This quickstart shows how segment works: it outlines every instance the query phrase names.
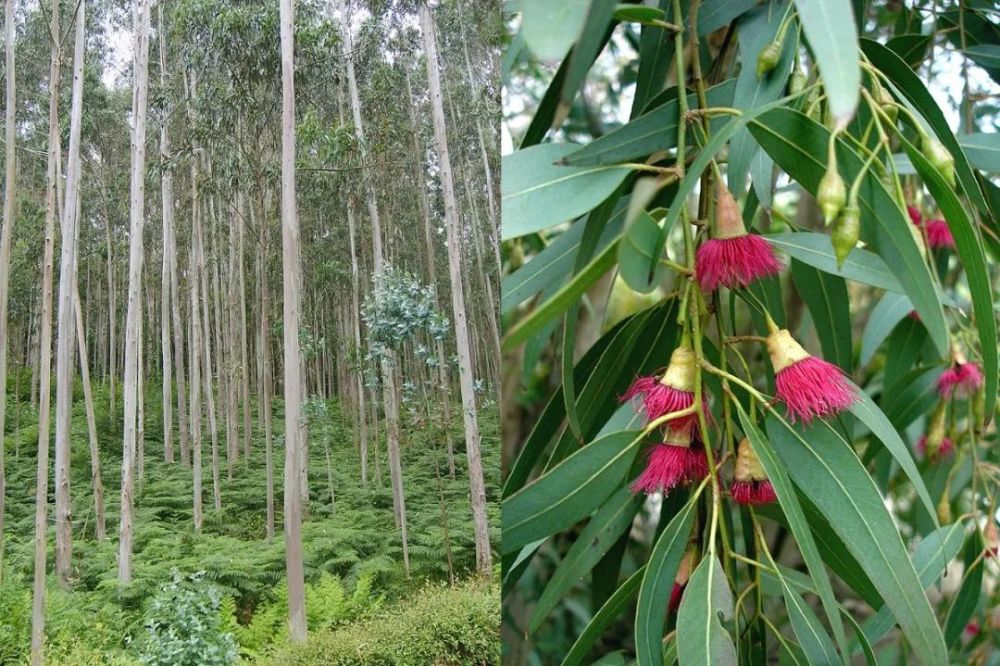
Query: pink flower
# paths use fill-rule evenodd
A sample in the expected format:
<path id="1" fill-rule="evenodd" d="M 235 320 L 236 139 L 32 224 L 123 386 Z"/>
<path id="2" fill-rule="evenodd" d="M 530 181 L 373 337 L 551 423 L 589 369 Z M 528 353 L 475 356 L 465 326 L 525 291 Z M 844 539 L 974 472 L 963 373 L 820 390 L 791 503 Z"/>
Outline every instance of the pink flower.
<path id="1" fill-rule="evenodd" d="M 745 233 L 740 236 L 729 238 L 715 238 L 707 240 L 698 248 L 696 258 L 696 276 L 703 289 L 709 293 L 722 286 L 732 289 L 745 287 L 758 278 L 779 273 L 783 266 L 777 258 L 771 245 L 761 236 Z"/>
<path id="2" fill-rule="evenodd" d="M 707 459 L 703 446 L 698 441 L 692 442 L 692 426 L 689 425 L 680 429 L 668 428 L 665 442 L 656 444 L 650 452 L 644 470 L 632 485 L 633 492 L 642 492 L 649 494 L 660 492 L 668 492 L 676 486 L 700 480 L 709 474 Z"/>
<path id="3" fill-rule="evenodd" d="M 918 208 L 912 205 L 907 205 L 907 211 L 912 222 L 916 226 L 921 226 L 922 221 L 922 217 L 921 213 Z"/>
<path id="4" fill-rule="evenodd" d="M 983 380 L 982 372 L 977 363 L 971 362 L 957 362 L 952 367 L 942 373 L 937 382 L 937 390 L 943 397 L 947 397 L 953 393 L 964 396 L 972 395 L 982 384 Z"/>
<path id="5" fill-rule="evenodd" d="M 689 545 L 683 556 L 678 568 L 672 590 L 668 608 L 671 613 L 676 612 L 679 606 L 685 588 L 695 564 L 698 554 L 696 547 L 693 545 Z"/>
<path id="6" fill-rule="evenodd" d="M 668 608 L 669 612 L 674 613 L 678 610 L 679 606 L 685 586 L 675 582 L 673 585 Z"/>
<path id="7" fill-rule="evenodd" d="M 753 480 L 741 481 L 734 480 L 731 485 L 730 490 L 730 494 L 732 498 L 736 503 L 744 505 L 758 505 L 770 503 L 776 501 L 777 499 L 773 486 L 769 480 L 765 479 L 760 481 Z"/>
<path id="8" fill-rule="evenodd" d="M 955 242 L 952 234 L 946 222 L 941 219 L 929 219 L 924 224 L 924 228 L 926 232 L 929 246 L 933 249 L 944 248 L 955 248 Z"/>
<path id="9" fill-rule="evenodd" d="M 702 288 L 709 293 L 722 286 L 732 289 L 745 287 L 758 278 L 780 272 L 782 266 L 769 243 L 761 237 L 747 233 L 737 203 L 728 189 L 719 182 L 716 193 L 717 203 L 712 237 L 701 244 L 696 253 L 695 276 Z"/>
<path id="10" fill-rule="evenodd" d="M 786 329 L 776 329 L 768 336 L 767 346 L 776 374 L 777 399 L 786 404 L 791 421 L 809 422 L 816 417 L 826 417 L 847 409 L 856 399 L 853 388 L 838 367 L 819 358 L 811 356 L 794 340 Z"/>
<path id="11" fill-rule="evenodd" d="M 941 442 L 936 453 L 928 456 L 927 451 L 927 441 L 928 437 L 923 435 L 917 440 L 916 448 L 920 454 L 928 458 L 928 460 L 935 463 L 948 456 L 953 452 L 953 443 L 948 437 L 944 437 Z"/>
<path id="12" fill-rule="evenodd" d="M 643 376 L 636 379 L 622 397 L 623 402 L 639 398 L 647 420 L 651 421 L 668 414 L 689 408 L 694 402 L 695 355 L 689 347 L 682 345 L 675 349 L 671 356 L 670 364 L 662 377 Z M 689 414 L 669 422 L 678 428 L 694 424 L 697 420 L 697 412 Z M 707 401 L 704 408 L 707 415 Z"/>

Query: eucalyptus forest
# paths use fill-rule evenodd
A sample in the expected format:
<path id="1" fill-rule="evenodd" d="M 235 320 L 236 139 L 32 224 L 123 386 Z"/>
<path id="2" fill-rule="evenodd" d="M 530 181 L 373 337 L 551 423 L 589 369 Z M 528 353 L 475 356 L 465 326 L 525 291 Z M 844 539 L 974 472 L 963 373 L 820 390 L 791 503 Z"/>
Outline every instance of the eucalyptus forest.
<path id="1" fill-rule="evenodd" d="M 4 194 L 0 233 L 0 664 L 499 664 L 499 587 L 493 572 L 499 545 L 499 150 L 498 145 L 500 21 L 496 4 L 453 0 L 4 0 Z"/>

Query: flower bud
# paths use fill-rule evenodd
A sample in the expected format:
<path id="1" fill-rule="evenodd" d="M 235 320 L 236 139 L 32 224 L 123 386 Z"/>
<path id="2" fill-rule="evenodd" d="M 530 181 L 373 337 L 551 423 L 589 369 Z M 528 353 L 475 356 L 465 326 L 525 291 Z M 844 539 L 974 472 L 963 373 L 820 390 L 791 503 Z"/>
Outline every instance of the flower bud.
<path id="1" fill-rule="evenodd" d="M 985 389 L 982 385 L 976 392 L 972 399 L 972 404 L 973 426 L 977 432 L 981 430 L 984 422 L 985 412 Z"/>
<path id="2" fill-rule="evenodd" d="M 947 487 L 943 493 L 937 506 L 937 515 L 939 523 L 943 525 L 948 524 L 952 522 L 952 514 Z"/>
<path id="3" fill-rule="evenodd" d="M 922 150 L 929 163 L 941 174 L 944 179 L 951 187 L 955 187 L 955 164 L 953 156 L 938 139 L 929 135 L 924 135 L 922 142 Z"/>
<path id="4" fill-rule="evenodd" d="M 788 87 L 789 94 L 794 95 L 800 93 L 806 87 L 807 81 L 807 77 L 796 67 L 791 74 Z"/>
<path id="5" fill-rule="evenodd" d="M 878 86 L 874 91 L 874 98 L 878 104 L 889 118 L 894 122 L 898 114 L 898 107 L 892 95 L 882 86 Z"/>
<path id="6" fill-rule="evenodd" d="M 632 289 L 619 274 L 615 279 L 610 293 L 605 311 L 605 316 L 601 332 L 606 332 L 628 317 L 651 307 L 660 301 L 663 296 L 662 290 L 657 288 L 647 294 L 640 293 Z"/>
<path id="7" fill-rule="evenodd" d="M 845 208 L 833 227 L 831 235 L 831 240 L 839 268 L 857 243 L 860 235 L 860 209 L 855 205 L 850 205 Z"/>
<path id="8" fill-rule="evenodd" d="M 925 456 L 929 459 L 936 459 L 946 437 L 946 409 L 947 401 L 941 400 L 931 417 L 927 432 L 924 448 Z"/>
<path id="9" fill-rule="evenodd" d="M 758 56 L 756 68 L 757 77 L 763 77 L 777 66 L 781 55 L 781 44 L 777 42 L 769 42 L 761 51 Z"/>
<path id="10" fill-rule="evenodd" d="M 829 167 L 820 182 L 817 194 L 817 200 L 827 224 L 835 220 L 845 205 L 847 195 L 845 182 L 835 167 Z"/>

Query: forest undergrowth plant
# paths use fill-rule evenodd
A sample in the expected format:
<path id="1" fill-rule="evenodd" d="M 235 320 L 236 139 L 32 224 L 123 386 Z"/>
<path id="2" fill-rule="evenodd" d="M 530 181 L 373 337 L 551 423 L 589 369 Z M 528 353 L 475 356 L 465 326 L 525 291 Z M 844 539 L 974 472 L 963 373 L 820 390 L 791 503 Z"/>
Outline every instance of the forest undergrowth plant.
<path id="1" fill-rule="evenodd" d="M 756 4 L 666 0 L 644 13 L 581 11 L 579 34 L 560 37 L 546 33 L 546 17 L 525 7 L 508 25 L 525 47 L 513 55 L 505 82 L 513 99 L 507 119 L 515 150 L 505 158 L 504 235 L 509 272 L 505 280 L 505 351 L 533 370 L 507 385 L 511 402 L 550 392 L 549 403 L 521 410 L 527 423 L 508 461 L 502 513 L 506 634 L 509 658 L 580 664 L 598 656 L 640 663 L 850 663 L 857 656 L 938 664 L 996 656 L 1000 644 L 980 632 L 962 637 L 967 622 L 996 618 L 996 596 L 981 581 L 998 573 L 985 541 L 997 531 L 997 383 L 996 268 L 1000 252 L 1000 189 L 990 180 L 1000 166 L 976 154 L 950 128 L 920 75 L 935 70 L 901 49 L 901 39 L 919 39 L 918 53 L 963 48 L 982 13 L 951 2 L 925 33 L 927 7 L 877 8 L 866 3 L 771 0 Z M 537 58 L 556 42 L 569 53 L 547 88 L 537 82 Z M 940 582 L 950 561 L 963 560 L 958 583 Z M 962 119 L 967 133 L 992 122 L 970 114 Z M 620 39 L 637 42 L 637 59 L 620 55 Z M 600 304 L 610 289 L 606 326 L 600 331 Z M 962 73 L 982 63 L 963 50 Z M 607 126 L 589 123 L 598 109 Z"/>

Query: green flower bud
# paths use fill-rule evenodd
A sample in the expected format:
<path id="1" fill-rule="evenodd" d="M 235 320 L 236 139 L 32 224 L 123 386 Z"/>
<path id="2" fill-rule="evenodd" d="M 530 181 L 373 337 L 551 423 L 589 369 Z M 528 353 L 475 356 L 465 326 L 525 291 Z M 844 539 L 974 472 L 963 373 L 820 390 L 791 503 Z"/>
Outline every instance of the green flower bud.
<path id="1" fill-rule="evenodd" d="M 774 69 L 777 65 L 780 59 L 781 53 L 781 44 L 777 42 L 769 42 L 761 51 L 758 56 L 756 68 L 757 76 L 762 77 Z"/>
<path id="2" fill-rule="evenodd" d="M 807 79 L 805 75 L 796 67 L 793 71 L 790 77 L 788 89 L 790 94 L 794 95 L 800 93 L 806 87 Z"/>
<path id="3" fill-rule="evenodd" d="M 829 167 L 820 182 L 817 194 L 817 201 L 827 224 L 833 222 L 844 207 L 847 195 L 845 183 L 835 167 Z"/>
<path id="4" fill-rule="evenodd" d="M 882 86 L 878 86 L 874 91 L 873 97 L 882 109 L 891 120 L 895 121 L 898 114 L 898 107 L 892 95 Z"/>
<path id="5" fill-rule="evenodd" d="M 929 135 L 924 135 L 922 142 L 922 151 L 930 164 L 941 174 L 944 179 L 951 187 L 955 187 L 955 167 L 954 158 L 938 139 Z"/>
<path id="6" fill-rule="evenodd" d="M 615 279 L 610 293 L 605 311 L 605 316 L 602 328 L 602 333 L 607 331 L 626 318 L 651 307 L 663 299 L 663 291 L 659 287 L 646 295 L 633 290 L 619 274 Z"/>
<path id="7" fill-rule="evenodd" d="M 860 211 L 857 205 L 853 203 L 845 207 L 832 229 L 831 240 L 839 268 L 858 241 L 860 233 Z"/>
<path id="8" fill-rule="evenodd" d="M 952 513 L 949 498 L 949 494 L 946 490 L 942 495 L 937 507 L 937 516 L 939 521 L 942 525 L 952 522 Z"/>

